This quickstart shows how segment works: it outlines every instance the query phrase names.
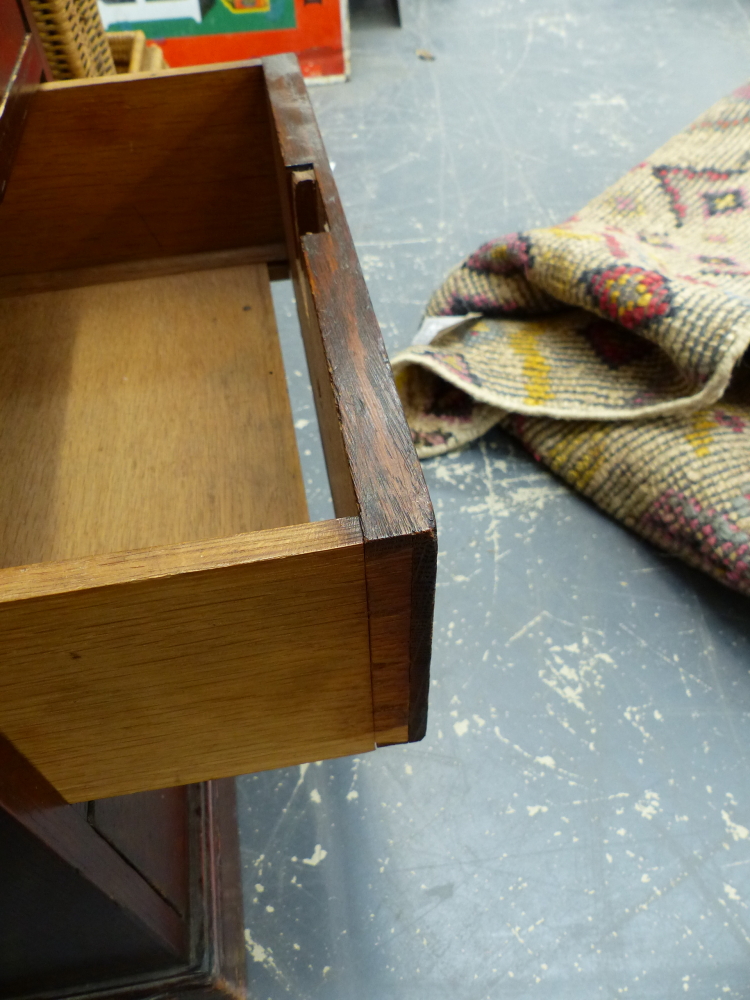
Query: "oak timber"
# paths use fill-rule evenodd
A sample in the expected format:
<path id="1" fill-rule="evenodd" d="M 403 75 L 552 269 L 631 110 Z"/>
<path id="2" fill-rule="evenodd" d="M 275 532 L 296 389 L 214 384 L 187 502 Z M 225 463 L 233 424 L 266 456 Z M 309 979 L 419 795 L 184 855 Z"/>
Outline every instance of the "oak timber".
<path id="1" fill-rule="evenodd" d="M 0 276 L 0 296 L 14 295 L 136 280 L 144 278 L 237 266 L 243 264 L 268 263 L 270 269 L 283 267 L 286 263 L 286 251 L 283 243 L 237 248 L 236 249 L 123 262 L 92 267 L 76 268 L 50 272 L 42 271 L 18 275 Z"/>
<path id="2" fill-rule="evenodd" d="M 0 503 L 0 566 L 15 566 L 224 536 L 307 521 L 307 510 L 267 273 L 264 265 L 244 266 L 0 299 Z"/>
<path id="3" fill-rule="evenodd" d="M 71 802 L 370 750 L 378 744 L 421 738 L 424 729 L 435 562 L 434 521 L 349 232 L 295 60 L 279 56 L 259 65 L 184 71 L 159 77 L 48 85 L 32 102 L 31 118 L 0 219 L 0 536 L 0 726 Z M 338 521 L 308 526 L 302 484 L 264 265 L 231 266 L 249 252 L 279 269 L 291 265 Z"/>
<path id="4" fill-rule="evenodd" d="M 52 271 L 282 242 L 284 238 L 274 169 L 263 74 L 260 65 L 250 65 L 143 76 L 125 76 L 42 85 L 31 98 L 27 120 L 0 216 L 0 275 Z"/>
<path id="5" fill-rule="evenodd" d="M 204 780 L 365 751 L 374 747 L 367 606 L 361 533 L 356 518 L 263 531 L 228 539 L 0 571 L 0 728 L 69 802 Z"/>

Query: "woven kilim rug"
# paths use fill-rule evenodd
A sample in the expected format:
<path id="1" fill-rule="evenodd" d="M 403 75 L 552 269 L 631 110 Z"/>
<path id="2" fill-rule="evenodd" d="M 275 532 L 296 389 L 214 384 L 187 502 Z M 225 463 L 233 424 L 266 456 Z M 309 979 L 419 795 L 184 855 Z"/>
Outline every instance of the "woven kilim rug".
<path id="1" fill-rule="evenodd" d="M 518 437 L 536 458 L 629 528 L 735 589 L 750 594 L 750 370 L 741 361 L 750 341 L 750 84 L 720 102 L 564 224 L 511 235 L 484 245 L 449 275 L 428 304 L 427 316 L 482 314 L 426 344 L 403 351 L 393 359 L 393 370 L 419 455 L 426 458 L 458 448 L 498 423 Z"/>

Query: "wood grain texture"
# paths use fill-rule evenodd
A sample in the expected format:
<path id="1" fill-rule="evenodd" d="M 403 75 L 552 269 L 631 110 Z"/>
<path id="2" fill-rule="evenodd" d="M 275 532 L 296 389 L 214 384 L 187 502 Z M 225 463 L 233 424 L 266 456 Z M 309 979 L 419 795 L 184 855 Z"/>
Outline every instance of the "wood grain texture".
<path id="1" fill-rule="evenodd" d="M 238 534 L 307 520 L 307 510 L 267 273 L 264 265 L 246 266 L 0 299 L 0 464 L 5 471 L 0 488 L 0 566 L 22 565 Z"/>
<path id="2" fill-rule="evenodd" d="M 408 647 L 411 618 L 412 547 L 404 546 L 402 538 L 391 540 L 379 540 L 368 555 L 368 608 L 370 620 L 371 663 L 373 691 L 373 709 L 378 745 L 408 741 L 408 734 L 410 701 Z"/>
<path id="3" fill-rule="evenodd" d="M 286 267 L 286 249 L 283 243 L 249 247 L 242 247 L 230 250 L 157 258 L 51 272 L 37 272 L 19 275 L 0 276 L 0 297 L 105 284 L 243 265 L 266 263 L 273 269 Z"/>
<path id="4" fill-rule="evenodd" d="M 408 715 L 409 739 L 419 739 L 424 734 L 436 565 L 436 537 L 433 510 L 391 375 L 388 360 L 313 113 L 293 56 L 278 56 L 263 60 L 281 171 L 288 249 L 293 269 L 303 330 L 307 326 L 306 344 L 336 512 L 350 512 L 355 502 L 363 531 L 369 603 L 375 614 L 371 616 L 372 659 L 390 689 L 375 697 L 376 705 L 394 703 L 391 694 L 398 688 L 411 691 Z M 327 223 L 326 230 L 299 236 L 290 190 L 294 173 L 314 171 Z M 411 551 L 410 614 L 393 617 L 389 611 L 379 623 L 377 609 L 392 606 L 388 590 L 395 584 L 387 568 L 395 547 Z M 383 709 L 378 720 L 385 743 L 404 725 L 399 709 L 390 718 Z"/>
<path id="5" fill-rule="evenodd" d="M 340 409 L 354 401 L 342 400 L 337 392 L 310 288 L 293 255 L 292 271 L 297 308 L 305 350 L 312 391 L 325 458 L 328 479 L 335 512 L 338 517 L 359 516 L 359 507 L 345 442 L 341 432 Z"/>
<path id="6" fill-rule="evenodd" d="M 3 891 L 0 895 L 0 995 L 13 996 L 32 980 L 38 989 L 61 988 L 109 968 L 120 972 L 129 967 L 139 974 L 188 961 L 189 951 L 187 928 L 174 911 L 119 854 L 108 845 L 76 810 L 71 808 L 5 737 L 0 736 L 0 866 L 3 876 Z"/>
<path id="7" fill-rule="evenodd" d="M 0 275 L 50 271 L 278 243 L 284 239 L 261 67 L 250 64 L 147 76 L 127 76 L 42 85 L 33 96 L 7 195 L 0 209 Z"/>
<path id="8" fill-rule="evenodd" d="M 48 86 L 35 104 L 40 117 L 18 156 L 26 156 L 17 199 L 0 210 L 0 234 L 17 238 L 22 266 L 0 249 L 0 276 L 39 275 L 21 220 L 34 211 L 32 191 L 41 191 L 54 237 L 69 243 L 50 271 L 129 266 L 132 261 L 245 249 L 261 237 L 229 193 L 213 225 L 210 195 L 221 178 L 216 143 L 224 154 L 241 131 L 239 191 L 248 192 L 247 162 L 278 165 L 278 186 L 269 202 L 260 180 L 254 190 L 257 221 L 276 212 L 275 240 L 286 233 L 337 514 L 347 520 L 233 537 L 239 533 L 306 518 L 285 391 L 273 399 L 282 362 L 249 349 L 247 331 L 269 302 L 267 280 L 238 323 L 240 267 L 13 296 L 0 301 L 0 462 L 11 471 L 0 490 L 0 724 L 70 800 L 118 794 L 369 749 L 377 742 L 420 737 L 424 725 L 435 548 L 432 513 L 359 266 L 295 59 L 277 58 L 258 66 L 181 73 L 160 78 Z M 158 249 L 134 253 L 106 202 L 157 229 L 163 200 L 168 211 Z M 38 164 L 45 121 L 53 140 L 56 116 L 70 125 L 50 189 Z M 107 179 L 90 178 L 95 218 L 80 190 L 82 162 L 94 158 Z M 208 245 L 190 246 L 193 205 Z M 126 140 L 150 161 L 147 174 L 129 158 Z M 136 126 L 145 123 L 155 146 L 144 152 Z M 260 110 L 247 107 L 265 87 L 271 103 Z M 233 245 L 230 228 L 238 218 L 245 235 Z M 127 200 L 135 190 L 144 216 Z M 190 211 L 176 211 L 187 191 Z M 161 167 L 175 166 L 167 186 Z"/>
<path id="9" fill-rule="evenodd" d="M 0 571 L 0 728 L 70 802 L 169 786 L 366 751 L 374 746 L 367 608 L 361 531 L 356 518 L 257 532 L 231 539 Z"/>

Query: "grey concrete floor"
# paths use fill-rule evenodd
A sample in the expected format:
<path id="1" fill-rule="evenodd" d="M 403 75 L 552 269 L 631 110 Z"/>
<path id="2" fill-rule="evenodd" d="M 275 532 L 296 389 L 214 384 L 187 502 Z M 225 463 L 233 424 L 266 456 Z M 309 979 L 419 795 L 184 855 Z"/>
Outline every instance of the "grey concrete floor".
<path id="1" fill-rule="evenodd" d="M 424 464 L 439 523 L 440 554 L 429 728 L 421 744 L 239 779 L 250 995 L 255 1000 L 419 1000 L 505 998 L 750 998 L 750 627 L 748 602 L 651 549 L 570 491 L 496 431 L 471 448 Z M 717 99 L 750 76 L 750 0 L 402 0 L 403 28 L 393 28 L 386 0 L 362 0 L 352 13 L 352 81 L 311 93 L 388 349 L 408 344 L 428 296 L 450 266 L 488 237 L 565 218 Z M 289 289 L 277 284 L 275 293 L 313 518 L 330 517 L 330 505 Z M 417 47 L 434 53 L 432 63 L 415 57 Z"/>

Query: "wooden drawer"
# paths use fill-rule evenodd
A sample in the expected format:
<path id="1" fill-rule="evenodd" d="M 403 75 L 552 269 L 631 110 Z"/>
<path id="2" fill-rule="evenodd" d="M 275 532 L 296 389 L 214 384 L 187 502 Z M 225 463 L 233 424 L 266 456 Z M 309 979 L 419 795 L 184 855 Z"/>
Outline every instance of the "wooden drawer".
<path id="1" fill-rule="evenodd" d="M 424 733 L 436 549 L 433 515 L 327 159 L 294 56 L 254 63 L 42 85 L 33 96 L 0 216 L 0 729 L 70 802 L 194 782 L 372 749 L 377 745 L 419 739 Z M 309 523 L 268 279 L 286 274 L 293 278 L 336 514 L 333 520 Z"/>

